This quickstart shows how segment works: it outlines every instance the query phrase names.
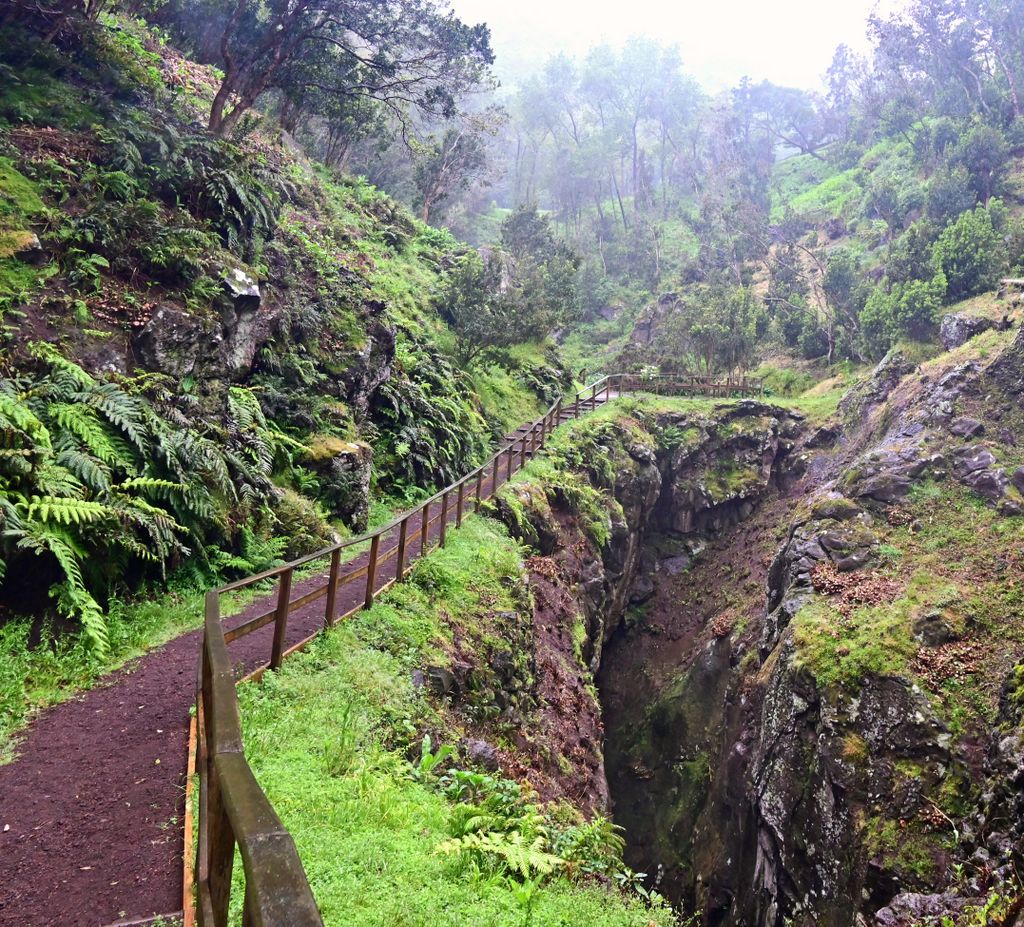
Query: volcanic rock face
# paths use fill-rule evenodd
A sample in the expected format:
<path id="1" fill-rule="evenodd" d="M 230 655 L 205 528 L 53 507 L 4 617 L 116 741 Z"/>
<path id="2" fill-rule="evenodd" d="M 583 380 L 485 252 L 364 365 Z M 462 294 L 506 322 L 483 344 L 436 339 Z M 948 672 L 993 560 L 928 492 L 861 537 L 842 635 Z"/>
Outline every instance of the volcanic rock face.
<path id="1" fill-rule="evenodd" d="M 563 621 L 582 612 L 587 636 L 580 649 L 600 688 L 606 742 L 589 753 L 588 781 L 598 784 L 605 772 L 615 820 L 627 829 L 627 863 L 652 875 L 662 892 L 710 925 L 911 924 L 919 914 L 955 913 L 1008 883 L 1024 847 L 1024 752 L 1019 734 L 1024 685 L 1013 607 L 964 604 L 976 580 L 941 559 L 893 568 L 895 530 L 923 557 L 931 543 L 972 551 L 972 505 L 986 512 L 993 577 L 977 577 L 999 596 L 1011 595 L 1024 579 L 1024 560 L 997 539 L 1019 536 L 1024 472 L 1017 449 L 1024 440 L 1024 336 L 1019 336 L 990 362 L 914 366 L 892 357 L 843 402 L 826 438 L 784 409 L 755 402 L 717 407 L 705 415 L 659 412 L 642 424 L 650 440 L 638 440 L 635 429 L 605 444 L 614 478 L 592 476 L 614 499 L 610 534 L 600 543 L 585 537 L 569 499 L 522 490 L 518 503 L 526 518 L 498 505 L 510 528 L 561 569 Z M 954 884 L 956 872 L 979 873 Z"/>

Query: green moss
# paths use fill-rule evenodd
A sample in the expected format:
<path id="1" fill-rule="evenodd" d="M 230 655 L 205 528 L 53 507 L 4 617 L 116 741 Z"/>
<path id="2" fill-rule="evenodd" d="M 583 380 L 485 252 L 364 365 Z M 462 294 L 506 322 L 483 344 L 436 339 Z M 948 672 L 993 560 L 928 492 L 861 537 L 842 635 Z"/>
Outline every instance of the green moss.
<path id="1" fill-rule="evenodd" d="M 844 686 L 856 691 L 866 676 L 911 676 L 910 664 L 919 647 L 912 634 L 912 618 L 927 608 L 940 608 L 957 601 L 961 593 L 956 586 L 925 570 L 920 570 L 913 575 L 903 594 L 890 603 L 854 609 L 847 619 L 825 598 L 815 598 L 800 610 L 793 622 L 798 662 L 811 670 L 823 687 Z"/>
<path id="2" fill-rule="evenodd" d="M 901 870 L 909 876 L 915 877 L 925 884 L 930 883 L 936 875 L 935 855 L 941 848 L 937 846 L 936 836 L 921 830 L 915 822 L 903 822 L 877 816 L 869 820 L 865 834 L 865 846 L 869 853 L 887 868 Z"/>

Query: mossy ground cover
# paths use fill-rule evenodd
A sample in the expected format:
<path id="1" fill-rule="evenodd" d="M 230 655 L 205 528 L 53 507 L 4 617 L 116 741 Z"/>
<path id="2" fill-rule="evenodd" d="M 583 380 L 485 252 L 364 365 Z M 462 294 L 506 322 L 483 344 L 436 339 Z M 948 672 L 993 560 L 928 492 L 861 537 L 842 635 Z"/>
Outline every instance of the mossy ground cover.
<path id="1" fill-rule="evenodd" d="M 1024 520 L 1000 514 L 969 490 L 952 484 L 931 482 L 915 487 L 904 507 L 907 516 L 894 525 L 879 521 L 880 544 L 872 574 L 893 583 L 891 600 L 855 608 L 844 616 L 830 598 L 817 597 L 793 619 L 799 658 L 825 687 L 840 686 L 855 692 L 867 675 L 892 675 L 910 679 L 927 692 L 953 733 L 990 729 L 997 710 L 1000 684 L 1024 653 Z M 949 644 L 926 649 L 914 635 L 914 622 L 929 614 L 940 617 L 952 634 Z"/>
<path id="2" fill-rule="evenodd" d="M 262 786 L 294 838 L 327 925 L 567 925 L 646 925 L 671 923 L 668 913 L 560 869 L 546 878 L 538 872 L 527 879 L 505 864 L 467 853 L 444 854 L 437 849 L 459 833 L 461 814 L 444 785 L 459 757 L 432 769 L 421 761 L 423 734 L 431 735 L 429 753 L 462 739 L 457 718 L 413 680 L 416 669 L 450 660 L 454 638 L 480 647 L 497 626 L 495 615 L 522 610 L 522 554 L 498 523 L 474 515 L 449 536 L 449 546 L 417 563 L 409 583 L 394 588 L 367 611 L 321 638 L 259 684 L 239 688 L 248 755 Z M 549 844 L 574 816 L 570 808 L 544 810 L 542 828 Z"/>

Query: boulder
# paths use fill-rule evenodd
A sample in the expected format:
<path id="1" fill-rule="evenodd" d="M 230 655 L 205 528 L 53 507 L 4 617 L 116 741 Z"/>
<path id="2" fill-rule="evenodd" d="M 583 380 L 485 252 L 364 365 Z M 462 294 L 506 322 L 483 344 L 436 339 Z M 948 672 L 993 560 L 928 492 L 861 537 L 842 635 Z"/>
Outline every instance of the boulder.
<path id="1" fill-rule="evenodd" d="M 990 501 L 997 502 L 1003 498 L 1008 484 L 1008 480 L 1004 470 L 986 468 L 972 471 L 961 478 L 962 483 Z"/>
<path id="2" fill-rule="evenodd" d="M 465 754 L 468 761 L 488 771 L 496 771 L 499 767 L 499 759 L 497 749 L 488 742 L 477 739 L 470 739 L 465 742 Z"/>
<path id="3" fill-rule="evenodd" d="M 887 906 L 879 910 L 875 916 L 875 924 L 879 927 L 900 927 L 927 922 L 939 923 L 945 917 L 952 919 L 964 909 L 971 900 L 952 893 L 936 894 L 904 893 L 894 897 Z M 983 904 L 985 899 L 974 899 L 975 903 Z"/>
<path id="4" fill-rule="evenodd" d="M 909 491 L 912 481 L 909 476 L 901 472 L 881 472 L 865 480 L 858 495 L 863 499 L 867 499 L 882 503 L 892 503 L 904 497 Z"/>
<path id="5" fill-rule="evenodd" d="M 961 417 L 953 421 L 949 426 L 949 430 L 954 436 L 969 438 L 977 437 L 984 433 L 985 428 L 983 423 L 975 419 L 967 417 Z"/>
<path id="6" fill-rule="evenodd" d="M 837 424 L 827 424 L 818 428 L 806 441 L 806 447 L 812 449 L 830 447 L 835 444 L 842 433 L 841 427 Z"/>
<path id="7" fill-rule="evenodd" d="M 916 617 L 913 622 L 912 628 L 915 638 L 928 647 L 938 647 L 956 639 L 958 635 L 941 610 L 932 609 Z"/>
<path id="8" fill-rule="evenodd" d="M 224 369 L 229 377 L 238 379 L 251 371 L 256 352 L 262 340 L 260 326 L 261 293 L 257 281 L 241 268 L 232 268 L 224 272 L 222 279 L 224 292 L 217 302 L 223 334 L 221 354 Z"/>
<path id="9" fill-rule="evenodd" d="M 943 346 L 946 350 L 951 350 L 962 345 L 979 334 L 994 327 L 995 323 L 991 320 L 983 317 L 969 316 L 958 313 L 951 313 L 943 317 L 940 323 L 940 339 Z"/>
<path id="10" fill-rule="evenodd" d="M 321 484 L 321 498 L 325 501 L 333 515 L 341 519 L 355 531 L 360 532 L 366 529 L 369 511 L 370 482 L 372 470 L 373 451 L 369 445 L 361 441 L 348 441 L 331 436 L 321 436 L 311 440 L 307 448 L 306 459 L 319 477 Z"/>
<path id="11" fill-rule="evenodd" d="M 219 326 L 210 319 L 198 317 L 179 306 L 169 303 L 161 303 L 156 307 L 143 327 L 132 335 L 131 347 L 138 364 L 148 370 L 163 372 L 179 379 L 200 371 L 205 377 L 214 378 L 223 374 L 220 358 L 223 334 Z"/>
<path id="12" fill-rule="evenodd" d="M 49 253 L 43 246 L 37 234 L 32 231 L 8 233 L 14 238 L 12 256 L 23 262 L 38 266 L 45 263 L 50 257 Z"/>
<path id="13" fill-rule="evenodd" d="M 955 450 L 953 456 L 953 473 L 958 479 L 962 480 L 971 473 L 991 467 L 997 461 L 992 452 L 982 446 L 968 446 Z"/>
<path id="14" fill-rule="evenodd" d="M 354 358 L 350 358 L 339 378 L 346 399 L 358 419 L 363 419 L 367 414 L 372 396 L 379 386 L 392 376 L 396 342 L 395 330 L 372 316 L 366 324 L 366 340 Z M 384 304 L 375 302 L 370 306 L 373 313 L 383 313 Z"/>

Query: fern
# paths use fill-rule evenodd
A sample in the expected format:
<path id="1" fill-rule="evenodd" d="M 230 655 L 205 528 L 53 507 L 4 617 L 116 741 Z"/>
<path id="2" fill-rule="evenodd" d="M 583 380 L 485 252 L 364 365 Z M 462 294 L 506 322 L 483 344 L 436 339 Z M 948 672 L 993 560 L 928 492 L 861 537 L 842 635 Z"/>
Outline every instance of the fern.
<path id="1" fill-rule="evenodd" d="M 85 486 L 94 491 L 101 492 L 108 490 L 111 485 L 111 469 L 105 462 L 84 452 L 68 448 L 60 451 L 55 458 L 55 463 L 69 471 Z"/>
<path id="2" fill-rule="evenodd" d="M 101 503 L 67 498 L 43 497 L 33 496 L 25 507 L 25 519 L 67 525 L 80 525 L 101 520 L 110 516 L 110 509 Z"/>
<path id="3" fill-rule="evenodd" d="M 33 526 L 18 542 L 18 548 L 37 551 L 45 551 L 53 555 L 65 574 L 66 580 L 50 588 L 50 595 L 57 600 L 59 611 L 68 617 L 78 618 L 90 643 L 99 656 L 105 655 L 109 646 L 106 620 L 98 604 L 85 586 L 79 564 L 85 553 L 68 534 L 60 531 Z"/>
<path id="4" fill-rule="evenodd" d="M 529 839 L 519 832 L 486 831 L 481 833 L 471 833 L 442 842 L 435 852 L 446 855 L 468 854 L 475 857 L 485 865 L 507 870 L 525 881 L 541 876 L 547 876 L 565 865 L 565 860 L 548 851 L 545 838 L 541 836 Z"/>

